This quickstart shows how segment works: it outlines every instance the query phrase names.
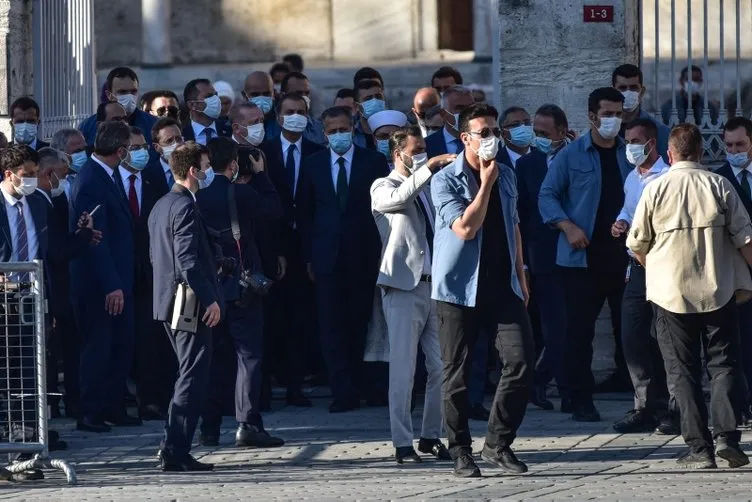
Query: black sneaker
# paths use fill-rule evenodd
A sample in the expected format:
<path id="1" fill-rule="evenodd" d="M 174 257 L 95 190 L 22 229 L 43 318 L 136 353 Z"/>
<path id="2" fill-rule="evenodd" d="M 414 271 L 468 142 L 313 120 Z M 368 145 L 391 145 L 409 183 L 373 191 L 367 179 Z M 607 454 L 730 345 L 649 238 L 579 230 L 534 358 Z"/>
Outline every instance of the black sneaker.
<path id="1" fill-rule="evenodd" d="M 527 472 L 528 468 L 526 464 L 518 459 L 509 447 L 503 447 L 495 449 L 485 445 L 481 453 L 481 458 L 485 461 L 510 473 L 521 474 Z"/>
<path id="2" fill-rule="evenodd" d="M 545 410 L 553 410 L 554 406 L 552 402 L 547 398 L 546 393 L 546 385 L 534 385 L 529 399 L 530 403 L 539 408 Z"/>
<path id="3" fill-rule="evenodd" d="M 573 408 L 572 419 L 579 422 L 596 422 L 602 420 L 598 411 L 592 403 L 581 405 L 575 405 Z"/>
<path id="4" fill-rule="evenodd" d="M 689 469 L 713 469 L 717 467 L 713 454 L 709 451 L 693 452 L 689 450 L 677 459 L 677 464 L 682 467 Z"/>
<path id="5" fill-rule="evenodd" d="M 459 456 L 454 462 L 454 475 L 458 477 L 469 478 L 481 477 L 481 472 L 477 465 L 474 461 L 471 454 L 466 453 Z"/>
<path id="6" fill-rule="evenodd" d="M 679 421 L 679 417 L 674 413 L 667 413 L 660 419 L 654 433 L 664 435 L 676 436 L 681 434 L 681 431 Z"/>
<path id="7" fill-rule="evenodd" d="M 728 462 L 730 468 L 737 468 L 751 463 L 748 457 L 740 448 L 738 442 L 729 440 L 724 435 L 719 435 L 716 440 L 716 447 L 715 454 Z"/>
<path id="8" fill-rule="evenodd" d="M 613 424 L 613 429 L 617 432 L 624 434 L 631 433 L 650 432 L 654 430 L 656 426 L 656 421 L 652 414 L 643 409 L 636 409 L 629 412 L 621 419 Z"/>

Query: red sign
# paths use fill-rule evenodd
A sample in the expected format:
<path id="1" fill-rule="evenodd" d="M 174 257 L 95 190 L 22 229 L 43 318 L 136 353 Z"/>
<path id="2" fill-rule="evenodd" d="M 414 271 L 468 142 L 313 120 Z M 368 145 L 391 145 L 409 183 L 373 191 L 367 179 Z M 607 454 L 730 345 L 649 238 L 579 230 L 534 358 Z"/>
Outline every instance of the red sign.
<path id="1" fill-rule="evenodd" d="M 613 5 L 585 5 L 583 18 L 585 23 L 592 22 L 605 22 L 612 23 L 614 20 L 614 9 Z"/>

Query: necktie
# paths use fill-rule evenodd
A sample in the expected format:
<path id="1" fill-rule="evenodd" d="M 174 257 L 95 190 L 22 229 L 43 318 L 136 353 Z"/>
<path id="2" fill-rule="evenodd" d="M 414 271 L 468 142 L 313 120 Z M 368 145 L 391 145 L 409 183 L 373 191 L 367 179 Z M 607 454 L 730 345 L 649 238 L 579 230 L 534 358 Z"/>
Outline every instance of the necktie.
<path id="1" fill-rule="evenodd" d="M 17 232 L 17 243 L 18 247 L 17 254 L 17 258 L 19 262 L 24 262 L 29 261 L 28 248 L 28 241 L 27 230 L 23 210 L 23 202 L 19 201 L 16 204 L 18 209 Z"/>
<path id="2" fill-rule="evenodd" d="M 464 150 L 464 146 L 461 140 L 459 139 L 455 139 L 450 142 L 455 146 L 455 151 L 454 153 L 458 154 Z"/>
<path id="3" fill-rule="evenodd" d="M 206 139 L 207 144 L 214 136 L 214 130 L 210 127 L 208 127 L 204 129 L 203 133 Z"/>
<path id="4" fill-rule="evenodd" d="M 167 170 L 169 171 L 166 171 L 166 181 L 167 179 L 168 188 L 170 188 L 171 189 L 174 184 L 175 181 L 172 173 L 171 170 Z"/>
<path id="5" fill-rule="evenodd" d="M 117 191 L 120 193 L 123 198 L 127 198 L 123 185 L 122 178 L 121 178 L 118 170 L 116 169 L 113 173 L 112 178 L 114 183 L 115 183 Z"/>
<path id="6" fill-rule="evenodd" d="M 343 157 L 339 157 L 337 161 L 339 167 L 337 179 L 337 193 L 340 203 L 341 210 L 345 210 L 347 204 L 348 192 L 349 187 L 348 186 L 346 170 L 345 165 L 345 160 Z"/>
<path id="7" fill-rule="evenodd" d="M 434 233 L 430 218 L 421 198 L 420 196 L 416 198 L 416 204 L 420 210 L 423 215 L 425 221 L 426 231 L 426 237 L 431 255 L 433 257 L 433 247 Z"/>
<path id="8" fill-rule="evenodd" d="M 285 166 L 286 170 L 286 174 L 288 185 L 294 195 L 295 192 L 295 170 L 296 170 L 294 154 L 296 150 L 296 145 L 291 143 L 288 148 Z"/>
<path id="9" fill-rule="evenodd" d="M 136 189 L 135 184 L 137 178 L 135 174 L 131 174 L 128 179 L 129 179 L 128 204 L 134 219 L 138 219 L 140 211 L 138 201 Z"/>
<path id="10" fill-rule="evenodd" d="M 743 194 L 748 198 L 752 198 L 752 190 L 750 186 L 749 173 L 746 169 L 741 171 L 741 181 L 740 183 Z"/>

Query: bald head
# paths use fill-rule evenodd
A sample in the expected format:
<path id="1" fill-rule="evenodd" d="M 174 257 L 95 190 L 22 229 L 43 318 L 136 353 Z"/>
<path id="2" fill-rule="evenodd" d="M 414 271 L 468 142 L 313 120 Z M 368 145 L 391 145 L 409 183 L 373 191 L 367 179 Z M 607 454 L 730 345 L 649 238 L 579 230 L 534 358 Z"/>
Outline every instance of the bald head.
<path id="1" fill-rule="evenodd" d="M 248 75 L 245 80 L 243 92 L 247 100 L 258 96 L 273 96 L 273 81 L 271 77 L 268 73 L 261 71 L 255 71 Z"/>
<path id="2" fill-rule="evenodd" d="M 418 90 L 415 95 L 413 103 L 413 109 L 416 115 L 422 116 L 429 109 L 439 105 L 440 101 L 440 97 L 437 91 L 431 87 L 425 87 Z"/>

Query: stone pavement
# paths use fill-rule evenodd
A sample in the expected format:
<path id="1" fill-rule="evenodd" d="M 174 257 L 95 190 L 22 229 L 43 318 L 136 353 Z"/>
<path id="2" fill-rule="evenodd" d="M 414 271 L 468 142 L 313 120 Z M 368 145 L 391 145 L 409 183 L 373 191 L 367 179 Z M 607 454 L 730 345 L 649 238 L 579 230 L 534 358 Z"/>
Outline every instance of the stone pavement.
<path id="1" fill-rule="evenodd" d="M 114 433 L 102 435 L 76 432 L 72 420 L 52 420 L 52 426 L 69 442 L 69 451 L 53 453 L 74 463 L 80 483 L 75 487 L 66 486 L 61 472 L 47 471 L 45 481 L 0 483 L 0 499 L 29 500 L 256 500 L 411 499 L 561 499 L 565 498 L 652 499 L 749 499 L 752 488 L 752 468 L 726 469 L 723 460 L 716 471 L 684 471 L 677 468 L 674 459 L 684 446 L 681 439 L 650 434 L 619 435 L 613 432 L 610 424 L 631 407 L 628 395 L 603 395 L 596 403 L 604 418 L 600 423 L 576 423 L 557 411 L 546 412 L 530 407 L 514 447 L 520 458 L 530 464 L 530 472 L 520 476 L 502 474 L 479 461 L 484 477 L 465 481 L 453 478 L 450 464 L 427 460 L 418 466 L 398 467 L 392 459 L 387 408 L 367 408 L 336 416 L 327 413 L 328 399 L 317 398 L 313 409 L 280 408 L 281 402 L 275 401 L 276 411 L 265 416 L 268 429 L 288 442 L 280 449 L 237 449 L 233 447 L 233 423 L 226 417 L 220 448 L 194 448 L 197 457 L 217 464 L 215 472 L 206 474 L 163 473 L 156 468 L 156 452 L 161 433 L 161 423 L 148 421 L 143 427 L 117 428 Z M 472 422 L 475 452 L 483 446 L 484 423 Z M 745 431 L 742 446 L 749 452 L 752 433 Z M 413 415 L 417 433 L 420 422 L 420 406 Z"/>

